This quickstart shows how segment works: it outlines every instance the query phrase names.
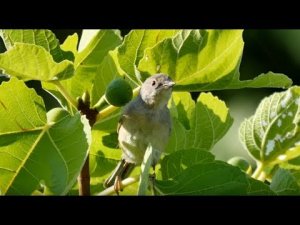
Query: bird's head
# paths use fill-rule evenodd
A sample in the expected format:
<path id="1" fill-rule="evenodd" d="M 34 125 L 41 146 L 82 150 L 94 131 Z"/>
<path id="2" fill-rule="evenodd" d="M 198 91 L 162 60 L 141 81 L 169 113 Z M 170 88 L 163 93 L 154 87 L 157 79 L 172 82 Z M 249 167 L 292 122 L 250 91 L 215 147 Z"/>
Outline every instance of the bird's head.
<path id="1" fill-rule="evenodd" d="M 172 87 L 176 84 L 171 79 L 171 78 L 164 74 L 157 74 L 146 79 L 144 83 L 142 84 L 140 94 L 141 97 L 146 104 L 152 107 L 157 107 L 159 108 L 165 106 L 168 102 L 171 96 L 172 91 Z"/>

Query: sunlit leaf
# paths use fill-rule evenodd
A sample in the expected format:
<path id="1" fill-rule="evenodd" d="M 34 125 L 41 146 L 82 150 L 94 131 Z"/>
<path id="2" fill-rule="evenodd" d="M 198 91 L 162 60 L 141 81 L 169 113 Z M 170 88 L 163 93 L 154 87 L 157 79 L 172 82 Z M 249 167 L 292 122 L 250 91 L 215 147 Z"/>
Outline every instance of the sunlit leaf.
<path id="1" fill-rule="evenodd" d="M 176 83 L 174 90 L 187 91 L 206 91 L 224 89 L 251 87 L 287 87 L 291 85 L 291 80 L 283 74 L 278 74 L 270 73 L 260 75 L 253 80 L 239 81 L 239 68 L 243 50 L 244 43 L 242 37 L 242 30 L 183 30 L 174 36 L 167 38 L 153 47 L 145 49 L 144 57 L 140 61 L 138 67 L 142 75 L 146 77 L 156 73 L 164 73 L 169 75 Z"/>
<path id="2" fill-rule="evenodd" d="M 49 52 L 48 52 L 42 47 L 32 44 L 16 43 L 12 48 L 4 53 L 0 54 L 0 68 L 4 70 L 6 74 L 17 77 L 21 79 L 28 80 L 32 79 L 36 80 L 48 81 L 60 79 L 59 80 L 65 79 L 73 75 L 74 71 L 73 63 L 67 60 L 62 61 L 58 63 L 55 62 Z"/>
<path id="3" fill-rule="evenodd" d="M 12 48 L 13 47 L 15 43 L 25 43 L 32 44 L 43 47 L 43 48 L 51 54 L 55 62 L 60 62 L 66 59 L 72 61 L 74 61 L 74 56 L 71 51 L 70 53 L 68 49 L 64 49 L 60 48 L 59 40 L 55 37 L 55 35 L 52 31 L 43 29 L 29 29 L 23 30 L 19 29 L 15 29 L 13 30 L 0 30 L 0 35 L 4 41 L 5 45 L 8 50 Z"/>
<path id="4" fill-rule="evenodd" d="M 118 31 L 114 30 L 97 30 L 92 33 L 88 32 L 89 35 L 85 35 L 79 42 L 79 46 L 82 46 L 81 42 L 85 42 L 84 47 L 86 48 L 81 49 L 76 56 L 75 61 L 75 68 L 76 68 L 74 76 L 70 79 L 61 82 L 63 87 L 69 92 L 71 96 L 75 99 L 80 96 L 87 90 L 92 96 L 91 96 L 93 102 L 91 103 L 96 103 L 98 99 L 94 99 L 93 94 L 96 91 L 91 91 L 92 87 L 97 90 L 99 85 L 100 91 L 102 87 L 101 78 L 96 78 L 98 82 L 95 82 L 95 77 L 100 76 L 107 80 L 110 75 L 102 73 L 102 63 L 105 58 L 110 50 L 112 50 L 121 43 L 121 38 Z M 42 84 L 45 89 L 49 91 L 54 95 L 65 105 L 65 101 L 61 94 L 57 92 L 57 88 L 53 84 L 44 82 Z M 86 33 L 85 29 L 82 34 Z"/>
<path id="5" fill-rule="evenodd" d="M 66 39 L 63 44 L 60 45 L 60 48 L 65 51 L 69 51 L 72 52 L 75 57 L 76 57 L 78 52 L 77 48 L 78 42 L 78 34 L 76 33 L 72 34 L 74 35 L 69 35 Z"/>
<path id="6" fill-rule="evenodd" d="M 223 136 L 231 126 L 233 121 L 224 102 L 215 97 L 210 93 L 201 93 L 195 104 L 188 93 L 173 93 L 170 103 L 170 108 L 173 119 L 173 126 L 168 146 L 166 152 L 168 153 L 179 150 L 193 148 L 209 151 Z"/>
<path id="7" fill-rule="evenodd" d="M 150 48 L 154 46 L 165 39 L 174 35 L 179 31 L 175 30 L 132 30 L 125 38 L 123 43 L 114 51 L 113 55 L 115 56 L 115 60 L 118 62 L 120 67 L 124 72 L 128 79 L 135 83 L 138 86 L 141 82 L 141 78 L 138 70 L 137 69 L 137 65 L 144 55 L 145 49 Z"/>
<path id="8" fill-rule="evenodd" d="M 38 189 L 43 189 L 44 194 L 54 194 L 58 195 L 67 193 L 75 182 L 88 153 L 89 147 L 91 141 L 90 128 L 88 121 L 78 113 L 73 117 L 66 111 L 60 108 L 49 111 L 46 118 L 46 113 L 44 104 L 41 98 L 31 89 L 27 88 L 23 82 L 13 78 L 8 82 L 3 82 L 0 87 L 0 117 L 1 121 L 0 134 L 0 189 L 2 194 L 13 195 L 27 195 L 31 194 Z"/>
<path id="9" fill-rule="evenodd" d="M 265 165 L 283 164 L 290 160 L 295 159 L 300 156 L 300 148 L 299 143 L 300 139 L 299 126 L 300 116 L 299 112 L 300 100 L 300 87 L 294 86 L 286 91 L 278 93 L 275 93 L 261 101 L 254 115 L 247 119 L 241 124 L 240 131 L 240 138 L 244 146 L 251 154 L 254 157 Z"/>

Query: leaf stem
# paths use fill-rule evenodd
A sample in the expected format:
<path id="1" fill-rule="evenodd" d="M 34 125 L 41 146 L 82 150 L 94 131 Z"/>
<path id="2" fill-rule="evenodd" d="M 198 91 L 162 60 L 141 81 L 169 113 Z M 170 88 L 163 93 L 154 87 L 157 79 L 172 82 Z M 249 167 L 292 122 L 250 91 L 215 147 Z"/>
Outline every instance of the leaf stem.
<path id="1" fill-rule="evenodd" d="M 77 109 L 77 102 L 68 92 L 62 85 L 60 82 L 61 81 L 56 80 L 55 81 L 51 81 L 51 83 L 55 84 L 55 85 L 60 93 L 61 93 L 64 97 L 73 107 Z"/>
<path id="2" fill-rule="evenodd" d="M 140 195 L 146 195 L 149 184 L 149 173 L 153 159 L 154 151 L 155 151 L 151 143 L 147 145 L 148 146 L 144 155 L 143 161 L 141 165 L 141 173 L 140 177 L 138 190 L 137 194 Z M 151 182 L 153 182 L 154 178 L 152 178 Z"/>
<path id="3" fill-rule="evenodd" d="M 258 177 L 257 179 L 263 182 L 264 182 L 266 178 L 266 174 L 263 170 Z"/>
<path id="4" fill-rule="evenodd" d="M 139 181 L 139 176 L 133 176 L 135 177 L 130 177 L 125 179 L 121 182 L 123 187 L 126 187 L 135 183 Z M 107 195 L 111 195 L 115 193 L 115 191 L 114 186 L 112 186 L 108 188 L 97 194 L 95 195 L 102 196 Z"/>
<path id="5" fill-rule="evenodd" d="M 92 108 L 97 109 L 99 111 L 100 111 L 102 107 L 106 104 L 107 104 L 105 99 L 105 95 L 103 95 L 99 100 Z"/>
<path id="6" fill-rule="evenodd" d="M 120 107 L 114 107 L 116 106 L 109 105 L 108 107 L 102 110 L 97 114 L 96 121 L 99 121 L 101 117 L 101 119 L 102 119 L 108 116 L 113 113 L 113 112 L 119 108 Z"/>
<path id="7" fill-rule="evenodd" d="M 255 179 L 258 179 L 261 175 L 261 174 L 265 172 L 263 172 L 264 166 L 263 164 L 258 162 L 257 165 L 257 167 L 255 171 L 254 172 L 251 177 Z"/>
<path id="8" fill-rule="evenodd" d="M 250 165 L 246 172 L 246 174 L 251 175 L 252 173 L 252 169 L 251 165 Z"/>

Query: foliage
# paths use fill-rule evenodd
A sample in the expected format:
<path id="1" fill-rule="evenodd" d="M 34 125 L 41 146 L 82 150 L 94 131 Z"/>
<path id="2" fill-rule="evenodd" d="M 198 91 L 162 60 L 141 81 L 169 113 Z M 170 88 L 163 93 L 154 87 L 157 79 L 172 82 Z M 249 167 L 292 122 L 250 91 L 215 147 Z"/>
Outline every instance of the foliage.
<path id="1" fill-rule="evenodd" d="M 133 90 L 133 96 L 137 95 L 141 84 L 148 77 L 157 73 L 167 73 L 176 83 L 169 105 L 173 127 L 168 146 L 158 166 L 155 182 L 148 181 L 152 149 L 149 145 L 142 165 L 134 170 L 131 177 L 141 177 L 127 183 L 122 194 L 193 195 L 258 195 L 299 194 L 299 185 L 297 172 L 300 168 L 299 133 L 299 118 L 300 90 L 298 86 L 291 87 L 292 81 L 283 74 L 270 72 L 259 75 L 252 80 L 240 80 L 239 70 L 244 46 L 241 30 L 133 30 L 123 38 L 118 30 L 84 30 L 80 39 L 77 34 L 68 37 L 61 45 L 51 30 L 2 30 L 0 34 L 8 50 L 0 55 L 0 70 L 11 77 L 9 81 L 3 82 L 0 87 L 0 182 L 0 193 L 4 195 L 62 194 L 77 194 L 78 186 L 75 182 L 88 155 L 90 164 L 91 188 L 92 194 L 111 193 L 110 189 L 104 190 L 103 183 L 121 157 L 121 152 L 118 148 L 116 127 L 122 109 L 103 101 L 108 86 L 113 80 L 123 78 Z M 275 93 L 261 102 L 255 114 L 241 124 L 240 137 L 245 147 L 257 162 L 257 167 L 253 174 L 250 170 L 224 162 L 215 159 L 211 151 L 216 143 L 224 136 L 234 121 L 225 103 L 208 91 L 217 90 L 245 88 L 256 88 L 267 87 L 278 88 L 290 88 L 285 92 Z M 36 80 L 41 81 L 43 89 L 49 92 L 59 101 L 61 107 L 47 112 L 42 98 L 32 89 L 25 85 L 27 80 Z M 194 102 L 190 95 L 191 91 L 202 92 Z"/>

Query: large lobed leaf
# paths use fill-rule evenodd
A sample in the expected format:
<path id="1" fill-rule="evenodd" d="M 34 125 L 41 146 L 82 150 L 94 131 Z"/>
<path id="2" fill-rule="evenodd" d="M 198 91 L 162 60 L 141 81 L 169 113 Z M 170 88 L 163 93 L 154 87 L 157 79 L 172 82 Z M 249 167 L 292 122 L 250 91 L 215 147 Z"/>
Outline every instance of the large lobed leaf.
<path id="1" fill-rule="evenodd" d="M 65 51 L 61 48 L 59 44 L 59 40 L 55 37 L 55 35 L 52 31 L 48 30 L 40 29 L 35 29 L 31 30 L 27 29 L 23 30 L 19 29 L 14 29 L 16 30 L 0 30 L 0 35 L 2 38 L 7 49 L 8 50 L 12 48 L 13 48 L 14 44 L 19 42 L 20 43 L 25 43 L 32 44 L 43 47 L 43 48 L 51 54 L 55 62 L 59 63 L 60 62 L 66 59 L 72 61 L 74 61 L 74 55 L 69 50 Z"/>
<path id="2" fill-rule="evenodd" d="M 93 30 L 93 32 L 87 30 L 83 30 L 82 37 L 79 42 L 80 50 L 75 56 L 75 72 L 73 77 L 67 80 L 61 82 L 62 85 L 70 94 L 75 99 L 80 96 L 86 91 L 90 91 L 93 106 L 99 99 L 98 95 L 105 92 L 105 84 L 101 83 L 104 79 L 110 81 L 116 76 L 120 74 L 113 74 L 117 71 L 112 69 L 111 73 L 107 73 L 107 71 L 110 72 L 109 67 L 113 67 L 115 64 L 110 64 L 106 65 L 109 55 L 107 54 L 121 43 L 121 39 L 119 31 L 113 30 Z M 47 82 L 43 82 L 42 84 L 45 89 L 49 91 L 61 101 L 64 106 L 66 104 L 64 98 L 57 90 L 55 85 Z M 96 98 L 94 96 L 95 93 L 98 94 Z"/>
<path id="3" fill-rule="evenodd" d="M 198 149 L 185 149 L 174 153 L 173 153 L 163 159 L 161 163 L 161 167 L 163 176 L 163 180 L 155 180 L 155 189 L 158 194 L 163 195 L 272 195 L 274 194 L 268 186 L 259 181 L 250 178 L 238 168 L 230 165 L 224 162 L 214 160 L 214 156 L 209 152 Z"/>
<path id="4" fill-rule="evenodd" d="M 39 188 L 44 187 L 44 194 L 54 194 L 58 195 L 67 193 L 75 182 L 87 156 L 91 138 L 89 122 L 78 113 L 72 117 L 68 112 L 62 109 L 55 109 L 49 112 L 46 117 L 45 107 L 43 101 L 33 90 L 26 87 L 23 81 L 13 78 L 8 82 L 3 82 L 0 87 L 0 118 L 1 122 L 0 133 L 0 190 L 2 194 L 25 195 L 31 194 Z"/>
<path id="5" fill-rule="evenodd" d="M 6 74 L 17 77 L 24 80 L 35 80 L 48 81 L 61 79 L 66 79 L 73 75 L 74 71 L 73 63 L 68 60 L 64 60 L 58 63 L 54 61 L 50 53 L 46 51 L 43 47 L 32 44 L 22 43 L 15 43 L 14 46 L 4 53 L 0 54 L 0 68 L 4 70 Z"/>
<path id="6" fill-rule="evenodd" d="M 274 191 L 270 189 L 270 186 L 262 182 L 255 179 L 253 179 L 249 177 L 247 177 L 248 181 L 248 187 L 246 191 L 248 196 L 260 196 L 273 195 L 277 194 L 273 192 Z"/>
<path id="7" fill-rule="evenodd" d="M 137 68 L 139 61 L 143 58 L 145 49 L 155 46 L 158 43 L 169 37 L 171 37 L 179 31 L 175 30 L 132 30 L 125 38 L 123 43 L 113 52 L 114 59 L 118 62 L 119 66 L 124 72 L 128 79 L 135 83 L 137 85 L 141 84 L 141 79 L 140 74 Z"/>
<path id="8" fill-rule="evenodd" d="M 275 192 L 276 194 L 281 195 L 299 195 L 300 193 L 300 186 L 298 185 L 296 177 L 294 176 L 292 172 L 289 171 L 281 168 L 279 168 L 276 172 L 272 178 L 272 181 L 270 185 L 271 190 Z"/>
<path id="9" fill-rule="evenodd" d="M 285 164 L 300 156 L 300 152 L 299 143 L 300 139 L 299 126 L 300 116 L 299 112 L 300 100 L 300 87 L 294 86 L 286 91 L 272 94 L 272 95 L 262 100 L 254 115 L 244 121 L 240 127 L 240 139 L 244 146 L 255 159 L 262 162 L 265 165 L 273 166 L 276 164 Z"/>
<path id="10" fill-rule="evenodd" d="M 191 148 L 193 149 L 186 149 L 177 151 L 171 154 L 164 157 L 161 162 L 162 179 L 165 180 L 175 177 L 181 173 L 187 168 L 197 164 L 203 163 L 210 162 L 214 161 L 214 156 L 210 153 L 206 151 L 201 150 Z"/>
<path id="11" fill-rule="evenodd" d="M 164 73 L 169 75 L 176 83 L 174 90 L 187 91 L 201 91 L 238 88 L 253 87 L 287 87 L 291 85 L 291 80 L 283 74 L 275 74 L 271 72 L 258 76 L 253 80 L 239 81 L 239 68 L 243 50 L 244 43 L 242 37 L 242 30 L 182 30 L 172 37 L 167 38 L 154 46 L 146 49 L 143 57 L 139 63 L 138 68 L 143 76 L 146 77 L 156 73 Z"/>
<path id="12" fill-rule="evenodd" d="M 76 57 L 78 53 L 77 47 L 78 43 L 78 34 L 76 33 L 72 34 L 74 35 L 69 35 L 65 40 L 60 46 L 61 49 L 68 52 L 72 52 L 74 57 Z"/>
<path id="13" fill-rule="evenodd" d="M 171 180 L 165 181 L 156 181 L 156 187 L 158 192 L 165 195 L 231 195 L 239 195 L 246 194 L 247 184 L 247 180 L 243 173 L 236 168 L 229 166 L 222 162 L 215 162 L 213 163 L 198 164 L 188 168 L 176 177 Z"/>
<path id="14" fill-rule="evenodd" d="M 0 56 L 0 67 L 8 74 L 26 80 L 30 79 L 43 81 L 60 80 L 66 79 L 74 75 L 74 68 L 73 64 L 74 58 L 74 53 L 68 49 L 63 50 L 59 44 L 59 42 L 52 31 L 40 29 L 38 30 L 22 30 L 18 29 L 16 30 L 0 30 L 0 34 L 5 44 L 7 51 Z"/>
<path id="15" fill-rule="evenodd" d="M 92 85 L 91 98 L 91 104 L 94 105 L 98 102 L 100 98 L 104 95 L 107 87 L 113 79 L 114 79 L 121 76 L 123 74 L 122 73 L 118 68 L 116 64 L 111 55 L 112 54 L 108 54 L 98 66 L 97 71 L 98 76 L 96 76 Z"/>
<path id="16" fill-rule="evenodd" d="M 195 148 L 209 151 L 225 134 L 232 124 L 233 120 L 230 115 L 227 107 L 224 102 L 215 97 L 210 93 L 202 93 L 198 98 L 196 104 L 188 93 L 173 93 L 170 103 L 170 108 L 173 120 L 172 132 L 166 152 L 168 153 L 183 149 Z"/>

